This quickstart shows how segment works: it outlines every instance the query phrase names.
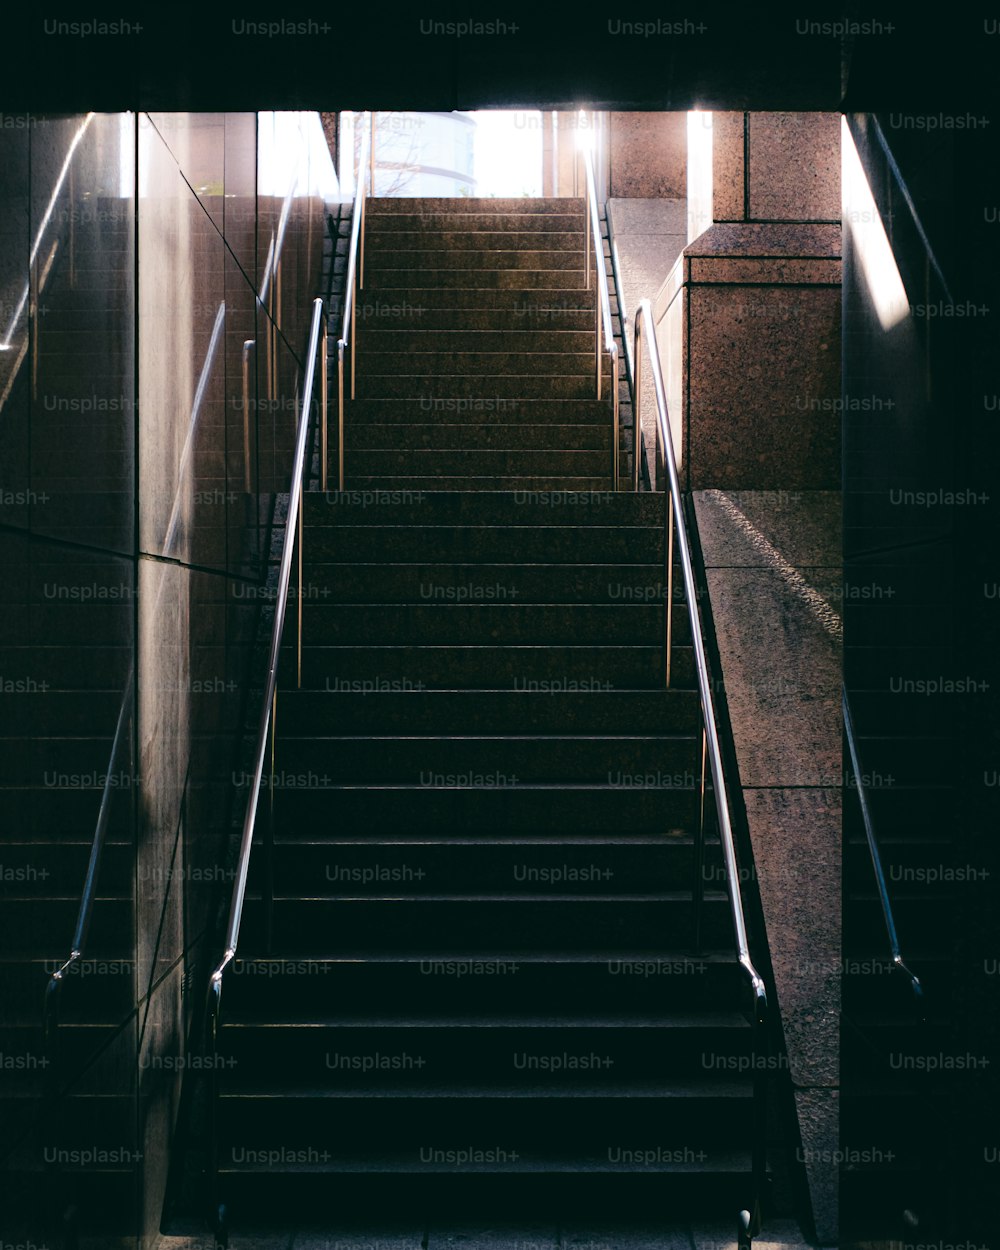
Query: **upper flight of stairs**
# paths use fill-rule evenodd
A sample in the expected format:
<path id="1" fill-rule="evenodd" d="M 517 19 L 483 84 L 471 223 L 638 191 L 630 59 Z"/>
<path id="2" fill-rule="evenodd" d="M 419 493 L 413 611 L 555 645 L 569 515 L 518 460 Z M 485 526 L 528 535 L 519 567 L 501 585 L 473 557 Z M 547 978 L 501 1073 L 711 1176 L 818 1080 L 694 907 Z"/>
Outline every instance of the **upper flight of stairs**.
<path id="1" fill-rule="evenodd" d="M 364 289 L 358 295 L 356 399 L 346 407 L 346 473 L 352 488 L 383 485 L 436 489 L 533 489 L 541 484 L 576 490 L 607 489 L 611 483 L 610 365 L 605 357 L 601 401 L 596 400 L 595 350 L 596 280 L 586 283 L 584 201 L 576 199 L 375 199 L 367 209 Z"/>

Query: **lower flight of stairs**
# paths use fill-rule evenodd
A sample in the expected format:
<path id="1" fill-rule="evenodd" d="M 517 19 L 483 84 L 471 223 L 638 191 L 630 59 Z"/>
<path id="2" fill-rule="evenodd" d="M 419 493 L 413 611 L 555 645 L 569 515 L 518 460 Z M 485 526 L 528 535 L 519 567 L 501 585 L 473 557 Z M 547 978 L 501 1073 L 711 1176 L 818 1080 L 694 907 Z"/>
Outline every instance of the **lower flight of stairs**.
<path id="1" fill-rule="evenodd" d="M 701 948 L 693 942 L 693 834 L 698 795 L 699 727 L 685 604 L 675 601 L 675 686 L 663 689 L 663 497 L 599 493 L 588 508 L 564 493 L 529 502 L 513 491 L 439 491 L 372 505 L 356 495 L 305 496 L 303 683 L 295 690 L 294 621 L 290 616 L 278 700 L 275 768 L 272 931 L 268 942 L 264 888 L 268 849 L 263 826 L 255 852 L 240 954 L 223 994 L 219 1121 L 220 1188 L 234 1220 L 260 1220 L 287 1203 L 322 1214 L 405 1200 L 483 1216 L 572 1209 L 613 1215 L 622 1201 L 650 1213 L 700 1211 L 728 1219 L 749 1202 L 751 1095 L 749 1037 L 717 842 L 709 840 Z"/>

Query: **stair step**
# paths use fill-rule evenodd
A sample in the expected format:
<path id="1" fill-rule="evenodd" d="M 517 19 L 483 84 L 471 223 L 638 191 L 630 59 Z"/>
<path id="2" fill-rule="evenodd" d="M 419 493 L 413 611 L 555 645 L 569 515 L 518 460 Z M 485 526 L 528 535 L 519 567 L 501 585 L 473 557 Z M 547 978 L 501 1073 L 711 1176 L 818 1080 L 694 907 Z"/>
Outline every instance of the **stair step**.
<path id="1" fill-rule="evenodd" d="M 480 786 L 547 785 L 578 782 L 659 789 L 688 789 L 698 784 L 696 738 L 663 736 L 646 738 L 525 737 L 299 738 L 283 744 L 281 776 L 308 777 L 317 791 L 340 784 L 461 785 Z M 485 779 L 453 782 L 433 780 L 452 776 Z"/>
<path id="2" fill-rule="evenodd" d="M 474 526 L 492 529 L 525 526 L 572 529 L 588 527 L 578 540 L 589 558 L 592 541 L 590 527 L 626 528 L 630 537 L 636 537 L 639 528 L 655 529 L 662 535 L 664 523 L 664 498 L 663 494 L 602 491 L 582 494 L 571 491 L 547 490 L 533 495 L 515 491 L 487 491 L 480 494 L 440 491 L 412 498 L 393 491 L 376 492 L 369 497 L 348 489 L 344 492 L 306 492 L 303 497 L 305 522 L 311 534 L 326 527 L 346 524 L 380 526 L 387 524 L 427 526 Z M 479 541 L 483 534 L 478 530 L 466 539 Z M 514 562 L 521 562 L 520 552 Z"/>
<path id="3" fill-rule="evenodd" d="M 508 229 L 512 219 L 538 217 L 548 222 L 554 214 L 576 213 L 578 221 L 582 220 L 585 207 L 585 200 L 580 197 L 487 197 L 462 196 L 458 197 L 371 197 L 366 202 L 366 217 L 369 222 L 408 215 L 442 214 L 454 220 L 482 213 L 501 215 Z"/>
<path id="4" fill-rule="evenodd" d="M 303 614 L 303 645 L 360 644 L 377 645 L 420 638 L 424 646 L 475 645 L 486 640 L 497 646 L 558 644 L 562 638 L 573 637 L 577 645 L 616 643 L 657 645 L 664 634 L 664 606 L 631 602 L 554 604 L 503 602 L 519 593 L 516 586 L 498 584 L 485 588 L 484 598 L 496 597 L 502 602 L 473 602 L 331 604 L 323 600 L 310 602 Z M 678 644 L 690 642 L 687 606 L 675 602 L 672 609 L 674 638 Z M 319 592 L 323 583 L 319 579 L 306 581 L 307 591 Z M 465 586 L 472 598 L 478 588 Z"/>
<path id="5" fill-rule="evenodd" d="M 366 240 L 365 271 L 366 290 L 378 289 L 387 275 L 405 274 L 439 276 L 460 272 L 473 287 L 488 287 L 494 285 L 494 276 L 511 272 L 527 278 L 539 273 L 548 276 L 563 275 L 562 286 L 576 286 L 571 275 L 580 274 L 580 286 L 586 286 L 584 263 L 583 237 L 561 236 L 578 246 L 546 247 L 541 235 L 528 238 L 529 247 L 491 247 L 448 248 L 444 245 L 428 246 L 429 240 L 423 240 L 411 249 L 396 244 L 397 236 L 389 235 L 369 251 Z M 427 283 L 431 285 L 452 285 L 449 279 Z M 473 282 L 473 275 L 478 275 L 480 280 Z"/>
<path id="6" fill-rule="evenodd" d="M 378 449 L 398 452 L 434 450 L 436 456 L 446 461 L 452 449 L 466 454 L 481 451 L 501 452 L 510 449 L 525 452 L 541 452 L 552 461 L 558 461 L 562 451 L 599 451 L 609 457 L 612 435 L 611 422 L 592 422 L 576 425 L 544 425 L 520 424 L 509 426 L 479 422 L 464 424 L 436 421 L 432 423 L 347 423 L 345 431 L 345 442 L 352 466 L 355 462 L 352 453 L 357 450 Z"/>
<path id="7" fill-rule="evenodd" d="M 367 265 L 380 262 L 385 255 L 401 252 L 435 255 L 439 252 L 460 256 L 472 252 L 476 260 L 489 267 L 497 252 L 526 251 L 562 252 L 574 253 L 582 267 L 585 242 L 584 221 L 565 215 L 560 227 L 545 229 L 548 220 L 524 216 L 514 229 L 498 229 L 485 225 L 473 225 L 472 214 L 456 220 L 432 218 L 412 229 L 390 228 L 383 218 L 366 223 L 365 257 Z M 394 227 L 400 222 L 397 216 L 391 220 Z"/>
<path id="8" fill-rule="evenodd" d="M 377 334 L 410 331 L 423 333 L 480 331 L 494 335 L 532 331 L 583 334 L 593 344 L 595 334 L 595 308 L 586 291 L 582 299 L 565 297 L 545 298 L 544 293 L 524 293 L 521 299 L 509 305 L 496 305 L 495 298 L 504 292 L 476 292 L 477 301 L 457 299 L 461 292 L 422 292 L 415 303 L 362 294 L 357 305 L 358 343 L 369 346 Z M 329 348 L 329 358 L 336 368 L 336 337 L 332 337 Z M 492 301 L 477 299 L 482 295 L 494 297 Z"/>
<path id="9" fill-rule="evenodd" d="M 489 394 L 489 380 L 492 376 L 515 377 L 550 377 L 565 375 L 585 377 L 594 385 L 595 357 L 592 342 L 580 348 L 565 347 L 543 350 L 537 344 L 517 350 L 517 345 L 508 343 L 505 349 L 469 348 L 447 345 L 440 348 L 418 342 L 403 349 L 388 348 L 376 343 L 372 350 L 357 353 L 357 390 L 361 391 L 361 384 L 386 375 L 419 377 L 428 383 L 456 379 L 466 379 L 480 388 L 477 394 Z M 610 379 L 610 358 L 602 353 L 602 374 Z"/>
<path id="10" fill-rule="evenodd" d="M 542 214 L 527 211 L 504 213 L 497 209 L 470 210 L 462 213 L 445 211 L 438 207 L 440 200 L 416 210 L 366 214 L 366 249 L 370 241 L 386 239 L 397 235 L 419 237 L 427 235 L 444 234 L 458 238 L 465 235 L 507 238 L 529 235 L 561 235 L 579 236 L 581 250 L 586 228 L 583 210 L 571 208 Z"/>
<path id="11" fill-rule="evenodd" d="M 274 1072 L 294 1072 L 294 1085 L 330 1088 L 344 1092 L 382 1090 L 390 1097 L 402 1087 L 416 1094 L 420 1088 L 434 1092 L 443 1086 L 457 1084 L 513 1090 L 522 1082 L 548 1081 L 560 1088 L 598 1087 L 613 1093 L 617 1087 L 656 1082 L 703 1081 L 707 1076 L 722 1081 L 744 1081 L 750 1064 L 747 1049 L 750 1028 L 740 1018 L 739 1027 L 722 1029 L 695 1022 L 686 1028 L 565 1026 L 538 1028 L 529 1021 L 500 1027 L 480 1023 L 473 1027 L 437 1021 L 420 1028 L 380 1023 L 373 1028 L 336 1028 L 321 1022 L 315 1024 L 226 1026 L 221 1044 L 228 1063 L 222 1071 L 222 1085 L 234 1093 L 265 1093 L 274 1080 Z"/>
<path id="12" fill-rule="evenodd" d="M 611 459 L 609 450 L 552 450 L 434 449 L 409 447 L 404 449 L 354 449 L 347 456 L 349 481 L 382 476 L 389 479 L 397 479 L 402 476 L 433 481 L 467 477 L 488 479 L 533 478 L 557 481 L 560 475 L 575 478 L 600 478 L 602 474 L 610 475 Z"/>
<path id="13" fill-rule="evenodd" d="M 534 359 L 536 353 L 568 353 L 585 354 L 593 361 L 595 348 L 595 331 L 593 326 L 580 330 L 562 330 L 555 327 L 539 331 L 519 327 L 516 315 L 507 322 L 505 328 L 496 330 L 479 330 L 464 326 L 454 331 L 415 327 L 403 330 L 388 326 L 366 328 L 363 333 L 359 333 L 356 351 L 360 370 L 366 360 L 377 359 L 382 352 L 404 357 L 413 354 L 433 353 L 439 355 L 498 353 L 521 359 L 529 355 Z"/>
<path id="14" fill-rule="evenodd" d="M 675 1010 L 717 1008 L 721 1002 L 735 1002 L 741 974 L 733 952 L 708 949 L 695 956 L 683 948 L 658 947 L 613 953 L 591 949 L 514 951 L 502 947 L 474 954 L 454 947 L 437 949 L 411 943 L 406 953 L 368 953 L 362 960 L 342 953 L 333 958 L 255 957 L 249 945 L 241 944 L 240 954 L 224 981 L 225 1020 L 281 1018 L 300 1011 L 307 1002 L 313 1011 L 361 1016 L 371 1012 L 373 1003 L 391 1004 L 391 1010 L 425 1017 L 454 1015 L 457 1000 L 468 1017 L 503 1013 L 531 1015 L 543 1003 L 548 1011 L 568 1014 L 591 1013 L 599 1001 L 603 1012 L 650 1012 L 662 1010 L 666 1001 Z"/>
<path id="15" fill-rule="evenodd" d="M 484 564 L 541 563 L 579 565 L 597 563 L 621 566 L 624 574 L 633 566 L 661 564 L 667 546 L 662 526 L 637 526 L 606 524 L 611 518 L 597 505 L 594 518 L 582 534 L 569 524 L 531 524 L 526 516 L 522 524 L 501 524 L 459 528 L 453 524 L 399 524 L 386 507 L 385 515 L 376 501 L 370 510 L 367 524 L 357 524 L 357 513 L 343 515 L 340 525 L 308 527 L 303 544 L 306 561 L 385 564 L 425 562 L 468 562 L 471 544 Z M 543 501 L 551 491 L 524 492 L 526 502 Z M 565 515 L 557 513 L 562 503 L 548 509 L 550 515 L 562 520 Z M 429 501 L 434 492 L 426 492 L 424 500 Z M 408 504 L 419 511 L 422 505 Z"/>
<path id="16" fill-rule="evenodd" d="M 618 566 L 611 564 L 501 564 L 409 563 L 359 564 L 329 563 L 307 560 L 302 596 L 307 606 L 343 604 L 411 604 L 416 605 L 473 604 L 659 606 L 661 617 L 668 590 L 667 578 L 660 564 Z M 676 569 L 671 590 L 675 607 L 675 629 L 686 629 L 687 614 L 682 597 L 682 578 Z M 253 598 L 254 588 L 241 587 L 239 597 Z M 292 595 L 299 593 L 293 584 Z"/>
<path id="17" fill-rule="evenodd" d="M 438 286 L 405 281 L 410 271 L 402 271 L 402 284 L 391 289 L 369 286 L 368 281 L 358 295 L 358 314 L 361 322 L 420 318 L 429 313 L 462 311 L 501 312 L 508 319 L 506 323 L 516 327 L 518 318 L 542 313 L 554 320 L 564 313 L 585 313 L 595 328 L 597 305 L 596 284 L 586 287 L 581 276 L 581 285 L 542 287 L 510 285 L 496 286 L 458 285 Z M 475 277 L 477 271 L 459 271 Z M 516 278 L 517 274 L 507 274 L 508 279 Z"/>
<path id="18" fill-rule="evenodd" d="M 370 370 L 358 375 L 355 394 L 362 400 L 379 400 L 404 399 L 425 407 L 426 411 L 451 412 L 472 404 L 483 406 L 491 412 L 503 412 L 525 400 L 552 399 L 583 401 L 595 399 L 595 381 L 593 368 L 557 362 L 565 371 L 561 373 L 537 374 L 532 371 L 530 357 L 519 362 L 520 374 L 497 373 L 474 376 L 416 372 L 376 374 Z M 467 405 L 456 404 L 458 400 L 467 400 Z M 610 403 L 605 406 L 610 420 Z"/>
<path id="19" fill-rule="evenodd" d="M 380 895 L 388 888 L 400 896 L 482 894 L 510 892 L 571 894 L 585 888 L 592 893 L 640 890 L 652 886 L 691 888 L 696 870 L 695 852 L 690 838 L 662 836 L 658 841 L 619 846 L 599 838 L 573 843 L 523 840 L 510 844 L 483 839 L 475 843 L 450 838 L 431 844 L 413 837 L 389 846 L 382 840 L 351 843 L 301 840 L 282 834 L 273 853 L 274 888 L 280 895 L 343 893 Z M 705 885 L 718 889 L 724 882 L 720 847 L 714 842 L 705 847 L 701 878 Z M 264 879 L 264 853 L 257 851 L 251 863 L 249 891 L 259 896 Z"/>
<path id="20" fill-rule="evenodd" d="M 362 830 L 373 837 L 407 826 L 416 831 L 438 830 L 441 836 L 467 837 L 473 831 L 487 835 L 511 833 L 528 828 L 546 828 L 555 833 L 603 834 L 618 823 L 632 831 L 664 834 L 691 829 L 694 824 L 696 791 L 682 787 L 616 787 L 596 785 L 535 786 L 519 785 L 495 786 L 490 789 L 459 784 L 451 786 L 386 786 L 309 788 L 309 774 L 298 786 L 278 785 L 275 800 L 276 818 L 280 827 L 293 832 L 312 825 L 316 836 Z M 300 774 L 285 774 L 298 781 Z"/>
<path id="21" fill-rule="evenodd" d="M 517 645 L 344 645 L 311 646 L 303 658 L 302 683 L 305 688 L 328 690 L 336 682 L 401 682 L 415 688 L 442 689 L 505 688 L 515 692 L 530 688 L 530 683 L 555 683 L 557 688 L 568 683 L 605 683 L 608 689 L 653 690 L 664 687 L 664 658 L 662 645 L 621 644 L 616 646 L 580 645 L 569 646 Z M 693 689 L 695 677 L 691 648 L 676 647 L 672 662 L 672 683 L 681 689 Z M 285 648 L 279 667 L 279 682 L 286 686 L 297 684 L 298 675 L 292 654 Z"/>
<path id="22" fill-rule="evenodd" d="M 421 301 L 421 292 L 432 290 L 462 291 L 465 298 L 475 299 L 480 291 L 491 290 L 521 293 L 526 291 L 583 292 L 587 290 L 586 273 L 582 267 L 555 267 L 555 260 L 562 254 L 553 252 L 547 266 L 536 268 L 503 268 L 489 269 L 472 266 L 465 268 L 411 268 L 404 254 L 398 255 L 396 268 L 381 267 L 365 274 L 365 291 L 367 297 L 381 293 L 392 293 L 388 298 Z M 510 253 L 511 256 L 528 257 L 529 253 Z M 536 262 L 541 266 L 544 258 Z"/>
<path id="23" fill-rule="evenodd" d="M 536 476 L 470 476 L 466 474 L 436 477 L 381 473 L 373 476 L 350 473 L 347 479 L 354 489 L 363 492 L 371 491 L 428 492 L 442 490 L 453 492 L 462 490 L 478 494 L 498 488 L 525 493 L 550 491 L 554 489 L 582 493 L 593 493 L 608 489 L 610 473 L 599 476 L 587 476 L 555 475 L 550 472 Z"/>
<path id="24" fill-rule="evenodd" d="M 281 714 L 276 725 L 282 741 L 335 732 L 389 732 L 401 728 L 411 735 L 444 733 L 473 734 L 485 731 L 531 733 L 571 732 L 586 733 L 695 733 L 700 723 L 698 695 L 693 690 L 649 691 L 607 690 L 603 683 L 589 682 L 580 689 L 563 689 L 550 678 L 533 690 L 422 691 L 375 681 L 340 690 L 335 680 L 327 690 L 289 689 L 280 691 Z"/>

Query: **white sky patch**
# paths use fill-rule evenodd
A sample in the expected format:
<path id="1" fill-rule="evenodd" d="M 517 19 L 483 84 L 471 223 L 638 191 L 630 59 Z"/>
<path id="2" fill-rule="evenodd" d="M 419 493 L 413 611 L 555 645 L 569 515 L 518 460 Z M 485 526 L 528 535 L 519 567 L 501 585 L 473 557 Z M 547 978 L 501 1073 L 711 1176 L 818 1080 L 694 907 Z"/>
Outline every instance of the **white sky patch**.
<path id="1" fill-rule="evenodd" d="M 479 196 L 518 197 L 525 195 L 536 197 L 542 195 L 542 132 L 540 111 L 520 110 L 487 110 L 470 113 L 476 123 L 474 146 L 474 173 L 477 180 L 475 194 Z"/>

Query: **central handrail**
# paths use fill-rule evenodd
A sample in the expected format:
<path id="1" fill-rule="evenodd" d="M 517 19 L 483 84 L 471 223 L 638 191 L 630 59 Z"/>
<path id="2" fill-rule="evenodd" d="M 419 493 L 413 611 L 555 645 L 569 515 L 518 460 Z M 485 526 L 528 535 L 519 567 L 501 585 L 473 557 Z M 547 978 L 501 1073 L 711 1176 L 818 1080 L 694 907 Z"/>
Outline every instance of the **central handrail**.
<path id="1" fill-rule="evenodd" d="M 325 319 L 323 300 L 318 298 L 314 300 L 301 409 L 296 436 L 292 475 L 283 541 L 265 690 L 255 743 L 253 781 L 247 803 L 225 941 L 225 953 L 210 978 L 210 1007 L 213 1038 L 218 1024 L 223 974 L 235 958 L 238 944 L 256 819 L 257 806 L 268 745 L 268 732 L 271 725 L 282 639 L 295 546 L 296 518 L 298 518 L 300 562 L 303 482 L 318 350 Z"/>
<path id="2" fill-rule="evenodd" d="M 356 369 L 356 336 L 353 325 L 357 290 L 364 287 L 364 259 L 366 186 L 369 182 L 374 195 L 374 113 L 371 113 L 370 126 L 364 129 L 359 157 L 345 285 L 344 306 L 340 337 L 337 344 L 338 368 L 338 490 L 345 490 L 345 444 L 344 434 L 345 412 L 345 355 L 349 343 L 351 356 L 350 399 L 355 399 Z M 321 489 L 325 492 L 327 488 L 328 433 L 326 407 L 324 403 L 321 438 Z M 323 360 L 325 377 L 325 339 Z"/>
<path id="3" fill-rule="evenodd" d="M 634 320 L 634 428 L 641 429 L 641 373 L 643 332 L 648 333 L 660 447 L 665 473 L 665 512 L 667 579 L 665 646 L 666 685 L 670 687 L 670 667 L 672 599 L 672 551 L 675 531 L 688 611 L 703 724 L 701 806 L 696 864 L 698 871 L 695 898 L 696 930 L 700 911 L 701 862 L 704 854 L 704 809 L 706 756 L 711 775 L 738 959 L 752 992 L 753 1045 L 755 1056 L 766 1021 L 767 995 L 765 983 L 751 959 L 733 831 L 710 675 L 704 644 L 698 594 L 694 576 L 690 539 L 681 494 L 655 328 L 649 299 L 641 300 Z M 764 1065 L 754 1061 L 754 1094 L 757 1123 L 753 1143 L 753 1210 L 741 1213 L 746 1241 L 759 1230 L 761 1201 L 766 1163 L 764 1151 L 765 1097 Z"/>
<path id="4" fill-rule="evenodd" d="M 906 978 L 919 1009 L 923 1009 L 924 991 L 919 979 L 906 964 L 902 955 L 880 852 L 874 829 L 874 824 L 869 805 L 861 767 L 853 719 L 846 688 L 842 688 L 842 703 L 845 734 L 863 822 L 889 945 L 892 968 Z"/>
<path id="5" fill-rule="evenodd" d="M 586 235 L 584 260 L 586 279 L 586 289 L 590 290 L 590 263 L 593 256 L 597 280 L 596 325 L 595 336 L 596 400 L 602 399 L 602 349 L 610 356 L 613 424 L 612 435 L 612 460 L 613 490 L 619 490 L 619 385 L 618 348 L 614 338 L 608 283 L 603 251 L 592 150 L 587 142 L 581 142 L 581 149 L 585 171 L 585 192 L 586 198 L 585 225 Z M 580 112 L 581 134 L 586 134 L 586 113 Z"/>

